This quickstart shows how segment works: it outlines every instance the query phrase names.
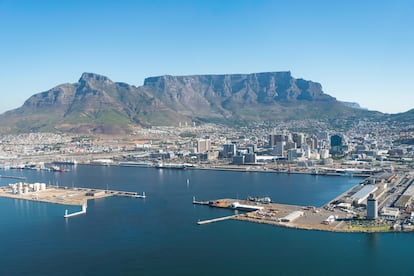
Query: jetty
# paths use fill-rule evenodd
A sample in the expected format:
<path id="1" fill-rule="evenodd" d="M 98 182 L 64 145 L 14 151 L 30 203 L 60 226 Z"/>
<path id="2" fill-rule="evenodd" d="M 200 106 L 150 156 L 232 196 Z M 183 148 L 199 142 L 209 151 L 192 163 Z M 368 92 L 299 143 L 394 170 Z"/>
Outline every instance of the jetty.
<path id="1" fill-rule="evenodd" d="M 82 204 L 82 209 L 81 211 L 69 214 L 67 209 L 66 208 L 64 218 L 69 218 L 74 216 L 81 215 L 86 213 L 86 209 L 87 207 L 85 203 L 83 206 Z"/>
<path id="2" fill-rule="evenodd" d="M 194 195 L 192 203 L 198 205 L 209 205 L 209 202 L 207 201 L 197 201 Z"/>
<path id="3" fill-rule="evenodd" d="M 202 225 L 211 223 L 227 220 L 229 220 L 234 218 L 239 215 L 232 215 L 230 216 L 220 217 L 218 218 L 206 220 L 200 221 L 197 222 L 198 225 Z"/>
<path id="4" fill-rule="evenodd" d="M 23 180 L 27 179 L 25 177 L 13 176 L 0 175 L 0 178 L 15 179 L 19 180 Z"/>

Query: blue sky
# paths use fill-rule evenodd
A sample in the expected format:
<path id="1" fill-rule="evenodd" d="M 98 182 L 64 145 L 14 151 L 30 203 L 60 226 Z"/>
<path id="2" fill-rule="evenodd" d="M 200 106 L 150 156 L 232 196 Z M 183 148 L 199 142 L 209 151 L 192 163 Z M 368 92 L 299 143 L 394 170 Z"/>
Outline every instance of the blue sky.
<path id="1" fill-rule="evenodd" d="M 49 89 L 59 84 L 76 82 L 83 72 L 92 72 L 104 75 L 115 81 L 141 85 L 145 77 L 167 74 L 174 75 L 235 73 L 246 73 L 290 70 L 294 76 L 322 83 L 324 92 L 341 100 L 357 102 L 370 109 L 390 113 L 404 112 L 414 107 L 414 15 L 414 1 L 350 0 L 346 1 L 316 0 L 267 1 L 263 0 L 204 0 L 182 1 L 152 0 L 145 1 L 71 0 L 0 0 L 0 89 L 1 93 L 0 112 L 19 107 L 32 95 Z"/>

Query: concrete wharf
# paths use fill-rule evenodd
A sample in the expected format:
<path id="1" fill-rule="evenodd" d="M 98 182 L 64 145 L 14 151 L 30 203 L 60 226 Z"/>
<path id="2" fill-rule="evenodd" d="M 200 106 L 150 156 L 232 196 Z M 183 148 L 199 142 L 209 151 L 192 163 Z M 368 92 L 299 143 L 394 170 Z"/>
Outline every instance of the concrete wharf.
<path id="1" fill-rule="evenodd" d="M 74 216 L 81 215 L 86 213 L 86 209 L 87 207 L 86 205 L 82 205 L 82 209 L 81 211 L 69 214 L 67 209 L 66 208 L 64 218 L 69 218 Z"/>
<path id="2" fill-rule="evenodd" d="M 83 188 L 79 187 L 73 188 L 53 186 L 48 186 L 45 190 L 33 191 L 21 193 L 13 193 L 13 189 L 8 186 L 0 187 L 0 197 L 34 201 L 58 204 L 67 205 L 75 205 L 82 206 L 82 211 L 71 214 L 65 213 L 65 218 L 86 213 L 87 200 L 96 199 L 114 196 L 120 196 L 145 199 L 146 197 L 145 193 L 141 194 L 134 192 L 126 191 L 108 190 L 89 188 Z"/>
<path id="3" fill-rule="evenodd" d="M 209 202 L 207 201 L 197 201 L 194 196 L 193 199 L 192 203 L 198 205 L 209 205 Z"/>
<path id="4" fill-rule="evenodd" d="M 202 225 L 211 223 L 221 221 L 232 219 L 236 217 L 238 215 L 230 215 L 232 216 L 227 216 L 213 219 L 200 221 L 197 222 L 198 225 Z"/>

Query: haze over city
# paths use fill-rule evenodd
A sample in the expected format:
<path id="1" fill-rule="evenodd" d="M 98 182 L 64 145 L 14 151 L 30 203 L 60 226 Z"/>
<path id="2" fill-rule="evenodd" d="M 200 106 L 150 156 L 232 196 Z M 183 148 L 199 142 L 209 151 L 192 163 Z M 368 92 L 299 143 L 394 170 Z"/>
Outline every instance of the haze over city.
<path id="1" fill-rule="evenodd" d="M 58 84 L 77 81 L 82 72 L 92 72 L 106 75 L 114 81 L 125 82 L 141 86 L 145 77 L 167 74 L 172 75 L 243 73 L 290 70 L 293 76 L 322 83 L 324 92 L 340 100 L 356 102 L 363 107 L 388 113 L 398 113 L 414 108 L 414 85 L 410 80 L 413 70 L 414 53 L 413 17 L 414 3 L 410 1 L 346 1 L 340 2 L 318 1 L 85 1 L 17 1 L 0 0 L 0 24 L 7 27 L 0 30 L 3 41 L 0 59 L 3 65 L 0 69 L 2 94 L 7 95 L 0 104 L 0 113 L 21 106 L 31 95 L 50 89 Z"/>

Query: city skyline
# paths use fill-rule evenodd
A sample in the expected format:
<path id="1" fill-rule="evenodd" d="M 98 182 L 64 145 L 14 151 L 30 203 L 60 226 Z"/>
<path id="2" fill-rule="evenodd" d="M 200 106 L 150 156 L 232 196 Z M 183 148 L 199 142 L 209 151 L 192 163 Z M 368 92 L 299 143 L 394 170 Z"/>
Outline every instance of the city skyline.
<path id="1" fill-rule="evenodd" d="M 141 86 L 146 77 L 168 74 L 175 75 L 250 73 L 272 71 L 291 71 L 293 77 L 311 80 L 322 84 L 324 92 L 342 101 L 358 102 L 362 107 L 387 113 L 404 112 L 414 108 L 413 84 L 409 80 L 413 70 L 410 65 L 414 59 L 413 51 L 414 39 L 412 32 L 414 4 L 409 1 L 378 1 L 374 3 L 353 1 L 334 3 L 327 1 L 295 1 L 287 3 L 280 1 L 61 1 L 16 1 L 0 0 L 0 21 L 3 27 L 0 32 L 4 40 L 0 57 L 3 65 L 0 69 L 3 95 L 7 95 L 0 105 L 0 113 L 19 107 L 32 95 L 50 89 L 59 84 L 76 82 L 83 72 L 92 72 L 107 76 L 114 81 Z"/>

